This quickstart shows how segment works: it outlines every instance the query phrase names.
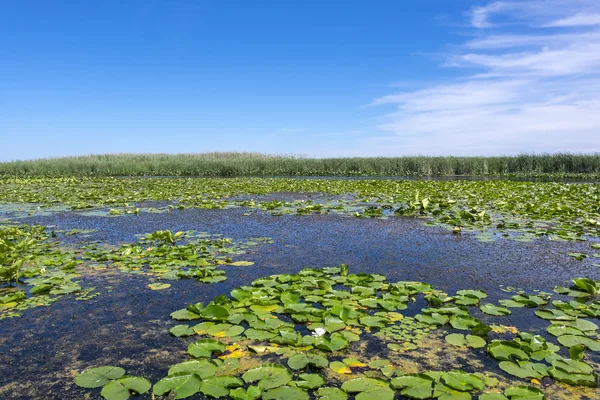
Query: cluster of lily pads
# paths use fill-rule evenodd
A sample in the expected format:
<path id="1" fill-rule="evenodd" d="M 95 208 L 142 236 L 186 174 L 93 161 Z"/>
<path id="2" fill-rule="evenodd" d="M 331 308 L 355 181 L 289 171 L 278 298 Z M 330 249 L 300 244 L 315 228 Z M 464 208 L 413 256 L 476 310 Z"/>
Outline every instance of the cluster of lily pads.
<path id="1" fill-rule="evenodd" d="M 566 385 L 597 387 L 596 363 L 590 353 L 600 351 L 596 324 L 585 318 L 596 317 L 598 282 L 584 278 L 575 280 L 572 287 L 555 289 L 558 294 L 571 297 L 570 301 L 554 300 L 550 309 L 548 294 L 536 295 L 516 294 L 503 306 L 480 302 L 488 296 L 480 290 L 462 290 L 451 296 L 421 282 L 387 282 L 385 276 L 377 274 L 350 274 L 346 265 L 320 269 L 305 269 L 296 274 L 272 275 L 232 290 L 229 297 L 220 295 L 208 304 L 196 303 L 170 314 L 173 319 L 185 322 L 170 329 L 171 334 L 185 340 L 190 358 L 172 366 L 165 377 L 153 385 L 153 395 L 186 398 L 199 393 L 207 397 L 242 399 L 307 399 L 313 396 L 322 399 L 345 399 L 353 395 L 360 400 L 372 398 L 393 399 L 396 394 L 415 399 L 469 400 L 476 396 L 482 400 L 540 400 L 545 398 L 541 379 L 547 376 Z M 449 332 L 445 340 L 451 348 L 458 348 L 470 357 L 481 357 L 498 362 L 498 370 L 487 369 L 471 372 L 456 369 L 444 370 L 411 370 L 408 363 L 421 349 L 420 341 L 435 340 L 435 334 Z M 511 307 L 533 308 L 537 317 L 550 321 L 549 336 L 513 330 L 497 330 L 497 326 L 470 315 L 475 306 L 491 319 L 504 318 Z M 420 298 L 429 304 L 413 317 L 404 316 Z M 559 346 L 551 341 L 554 336 L 558 337 Z"/>
<path id="2" fill-rule="evenodd" d="M 272 241 L 267 238 L 258 238 L 245 242 L 235 243 L 232 239 L 210 234 L 204 232 L 182 231 L 174 233 L 169 230 L 161 230 L 141 236 L 140 240 L 134 243 L 124 244 L 117 248 L 107 248 L 103 246 L 88 246 L 82 254 L 82 259 L 104 264 L 91 264 L 101 268 L 108 264 L 119 269 L 123 272 L 134 273 L 147 273 L 163 280 L 194 278 L 201 282 L 208 283 L 214 283 L 226 280 L 225 271 L 216 267 L 220 265 L 227 265 L 241 267 L 253 265 L 251 261 L 233 261 L 232 257 L 244 253 L 261 243 L 268 243 Z"/>
<path id="3" fill-rule="evenodd" d="M 216 267 L 226 265 L 240 267 L 251 266 L 253 261 L 233 261 L 232 257 L 242 254 L 262 243 L 272 242 L 267 238 L 257 238 L 250 241 L 237 243 L 228 238 L 193 231 L 173 233 L 166 230 L 140 235 L 140 241 L 112 248 L 95 243 L 80 245 L 61 245 L 57 238 L 59 234 L 70 235 L 85 234 L 89 231 L 74 230 L 63 232 L 49 229 L 42 226 L 0 226 L 0 319 L 20 316 L 22 311 L 34 307 L 51 305 L 62 295 L 73 294 L 76 300 L 88 300 L 100 294 L 95 287 L 83 288 L 76 279 L 88 269 L 118 268 L 124 272 L 152 275 L 160 280 L 148 285 L 150 289 L 157 290 L 167 289 L 171 285 L 161 280 L 193 278 L 205 283 L 214 283 L 226 280 L 225 271 Z"/>
<path id="4" fill-rule="evenodd" d="M 334 213 L 364 217 L 419 216 L 430 218 L 432 223 L 447 226 L 457 233 L 473 230 L 479 233 L 476 237 L 484 241 L 493 241 L 502 237 L 515 240 L 530 241 L 542 236 L 555 240 L 586 240 L 600 236 L 600 184 L 571 184 L 547 182 L 475 181 L 306 180 L 300 179 L 225 178 L 172 178 L 168 179 L 110 178 L 18 178 L 0 177 L 0 202 L 23 204 L 32 203 L 27 215 L 54 209 L 57 213 L 66 209 L 103 213 L 107 215 L 138 214 L 145 212 L 162 212 L 188 208 L 210 208 L 245 207 L 251 210 L 265 210 L 275 215 L 290 214 L 315 214 Z M 278 192 L 317 193 L 335 197 L 310 200 L 264 200 L 240 199 L 239 196 L 252 197 Z M 145 207 L 138 204 L 149 201 L 169 202 L 159 208 Z M 577 252 L 571 254 L 578 259 L 599 255 Z"/>
<path id="5" fill-rule="evenodd" d="M 80 275 L 76 269 L 81 262 L 72 251 L 59 246 L 57 241 L 48 239 L 53 235 L 44 226 L 5 226 L 0 228 L 0 319 L 19 316 L 21 311 L 38 306 L 46 306 L 56 301 L 58 296 L 74 293 L 78 295 L 77 299 L 86 300 L 96 295 L 92 288 L 83 289 L 75 279 Z"/>

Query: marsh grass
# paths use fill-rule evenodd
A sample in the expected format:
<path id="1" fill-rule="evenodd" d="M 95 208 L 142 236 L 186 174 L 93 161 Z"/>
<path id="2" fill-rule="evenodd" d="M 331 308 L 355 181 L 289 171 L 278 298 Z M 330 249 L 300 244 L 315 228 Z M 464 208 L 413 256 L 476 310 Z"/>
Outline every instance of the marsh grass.
<path id="1" fill-rule="evenodd" d="M 453 176 L 457 175 L 482 176 L 555 176 L 600 175 L 600 153 L 581 154 L 567 153 L 545 154 L 524 154 L 513 156 L 481 157 L 456 157 L 452 156 L 438 157 L 419 156 L 346 158 L 314 158 L 290 155 L 274 155 L 245 152 L 216 152 L 193 154 L 112 154 L 38 159 L 0 163 L 0 175 L 19 176 L 203 176 L 207 177 L 252 176 Z"/>

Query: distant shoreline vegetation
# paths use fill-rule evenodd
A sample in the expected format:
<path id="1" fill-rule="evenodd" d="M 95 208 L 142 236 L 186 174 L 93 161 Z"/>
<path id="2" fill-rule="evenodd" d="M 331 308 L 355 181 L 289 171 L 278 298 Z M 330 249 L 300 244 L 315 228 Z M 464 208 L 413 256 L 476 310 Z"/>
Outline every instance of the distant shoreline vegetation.
<path id="1" fill-rule="evenodd" d="M 581 154 L 569 153 L 543 154 L 523 154 L 512 156 L 479 157 L 427 156 L 331 158 L 314 158 L 290 155 L 274 155 L 245 152 L 215 152 L 192 154 L 116 154 L 92 155 L 5 162 L 0 162 L 0 176 L 42 176 L 46 177 L 73 176 L 105 177 L 114 176 L 185 176 L 189 177 L 298 176 L 381 176 L 385 177 L 402 176 L 508 176 L 585 178 L 600 177 L 600 153 Z"/>

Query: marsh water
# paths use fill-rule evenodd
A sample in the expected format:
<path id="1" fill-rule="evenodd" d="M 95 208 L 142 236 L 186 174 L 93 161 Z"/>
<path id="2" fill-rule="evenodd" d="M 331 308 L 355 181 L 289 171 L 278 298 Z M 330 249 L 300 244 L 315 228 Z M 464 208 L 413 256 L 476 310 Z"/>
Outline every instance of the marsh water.
<path id="1" fill-rule="evenodd" d="M 472 232 L 454 236 L 447 228 L 427 225 L 427 219 L 407 217 L 361 219 L 338 215 L 289 215 L 275 216 L 261 211 L 250 213 L 240 208 L 221 210 L 186 209 L 164 213 L 116 216 L 86 216 L 68 211 L 16 219 L 19 224 L 38 224 L 60 229 L 95 229 L 84 238 L 73 236 L 73 241 L 117 244 L 135 241 L 138 234 L 160 230 L 209 232 L 242 241 L 257 237 L 270 237 L 274 243 L 259 245 L 241 258 L 255 263 L 249 267 L 222 266 L 227 270 L 227 281 L 205 285 L 192 279 L 171 281 L 171 289 L 162 291 L 147 290 L 148 277 L 108 269 L 82 275 L 79 281 L 83 287 L 97 287 L 101 295 L 87 301 L 75 301 L 65 295 L 49 307 L 39 307 L 24 311 L 21 317 L 0 320 L 0 399 L 73 399 L 100 398 L 99 392 L 76 387 L 73 378 L 84 369 L 101 365 L 120 365 L 127 369 L 127 374 L 144 376 L 155 382 L 166 375 L 169 366 L 187 358 L 183 339 L 169 335 L 169 329 L 177 323 L 169 319 L 169 314 L 191 303 L 210 300 L 241 285 L 247 285 L 254 279 L 272 274 L 295 273 L 306 267 L 317 268 L 347 264 L 354 273 L 363 272 L 384 274 L 391 282 L 401 280 L 426 282 L 443 291 L 452 292 L 461 289 L 479 289 L 487 292 L 491 302 L 508 296 L 502 289 L 513 286 L 531 293 L 535 290 L 550 291 L 557 285 L 568 285 L 573 277 L 585 276 L 595 280 L 600 279 L 600 271 L 592 259 L 578 261 L 566 253 L 590 247 L 584 243 L 552 241 L 542 238 L 528 243 L 503 239 L 491 243 L 478 241 Z M 543 330 L 547 324 L 517 308 L 512 315 L 503 318 L 502 323 L 534 331 Z M 151 398 L 148 393 L 140 398 Z"/>

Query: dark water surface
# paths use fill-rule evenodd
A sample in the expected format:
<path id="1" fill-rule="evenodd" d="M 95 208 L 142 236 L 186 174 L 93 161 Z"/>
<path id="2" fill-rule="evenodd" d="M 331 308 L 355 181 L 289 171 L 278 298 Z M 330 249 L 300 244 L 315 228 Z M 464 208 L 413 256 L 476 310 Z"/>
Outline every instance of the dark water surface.
<path id="1" fill-rule="evenodd" d="M 275 243 L 261 245 L 251 253 L 238 258 L 256 262 L 252 267 L 226 267 L 228 281 L 216 284 L 202 284 L 192 280 L 170 281 L 172 288 L 162 291 L 147 290 L 148 277 L 107 271 L 80 277 L 83 287 L 97 286 L 103 294 L 86 302 L 75 301 L 69 296 L 64 296 L 50 307 L 41 307 L 23 312 L 23 317 L 0 320 L 0 399 L 72 399 L 99 398 L 99 391 L 77 388 L 72 378 L 85 368 L 104 365 L 119 365 L 126 369 L 128 374 L 145 376 L 154 382 L 166 375 L 169 365 L 185 360 L 188 340 L 169 336 L 168 329 L 178 323 L 169 319 L 170 313 L 193 302 L 207 301 L 238 286 L 248 284 L 258 277 L 279 273 L 294 273 L 305 267 L 321 267 L 349 264 L 351 273 L 365 272 L 386 274 L 389 281 L 412 280 L 427 282 L 444 291 L 451 292 L 460 289 L 480 289 L 488 292 L 490 302 L 512 296 L 499 290 L 500 285 L 550 291 L 555 285 L 568 285 L 572 278 L 585 276 L 599 280 L 600 272 L 590 259 L 578 261 L 568 256 L 568 252 L 589 250 L 589 243 L 553 242 L 542 238 L 528 244 L 504 239 L 492 243 L 481 243 L 470 234 L 452 235 L 447 229 L 423 225 L 426 220 L 413 218 L 363 219 L 332 215 L 296 216 L 273 216 L 261 212 L 244 216 L 245 209 L 213 210 L 190 209 L 169 213 L 98 217 L 83 216 L 67 212 L 18 220 L 28 224 L 54 225 L 59 229 L 99 229 L 88 238 L 114 244 L 136 241 L 135 235 L 160 229 L 205 231 L 239 240 L 247 240 L 253 237 L 271 237 Z M 513 315 L 499 319 L 480 315 L 475 308 L 472 314 L 489 322 L 518 325 L 523 330 L 545 328 L 547 322 L 534 317 L 531 311 L 513 309 Z"/>

